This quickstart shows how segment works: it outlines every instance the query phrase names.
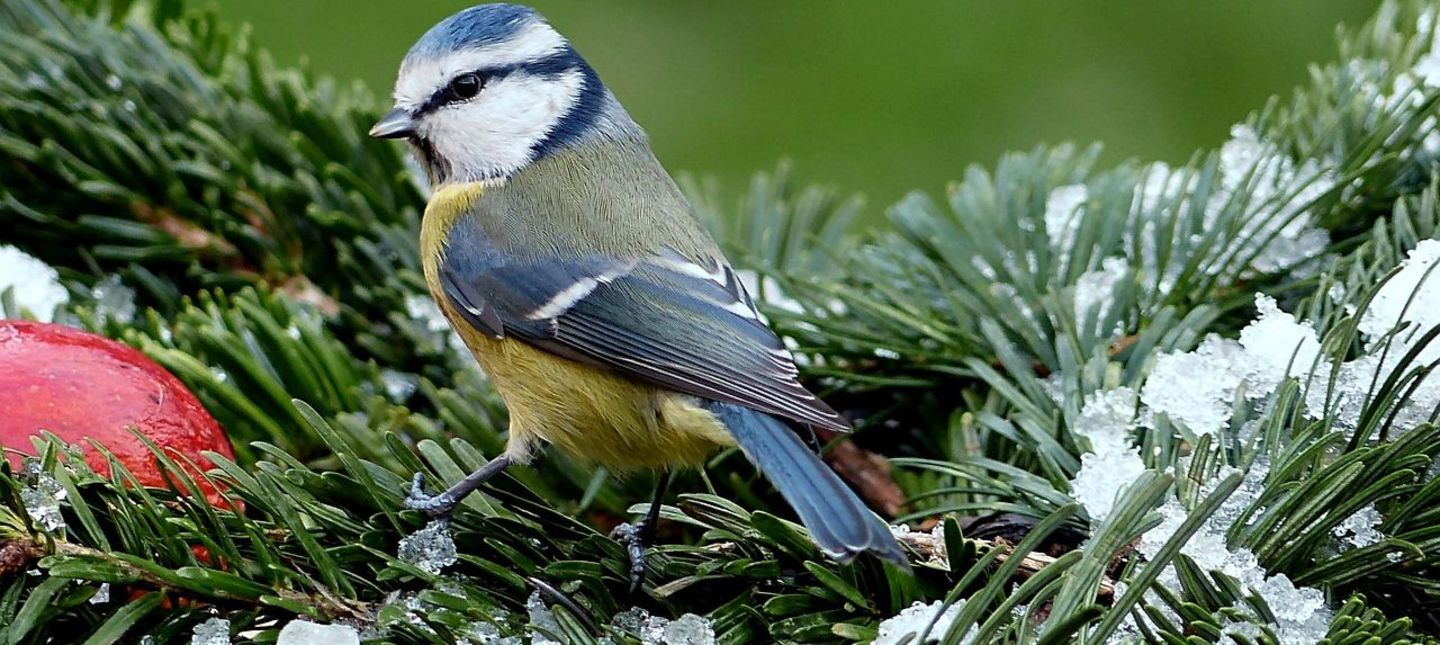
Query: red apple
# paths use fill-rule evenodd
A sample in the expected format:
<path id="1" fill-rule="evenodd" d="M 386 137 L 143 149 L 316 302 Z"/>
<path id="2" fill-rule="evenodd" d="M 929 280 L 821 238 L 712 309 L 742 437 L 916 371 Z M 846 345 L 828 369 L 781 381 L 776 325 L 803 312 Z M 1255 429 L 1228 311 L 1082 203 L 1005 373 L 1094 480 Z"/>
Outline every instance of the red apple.
<path id="1" fill-rule="evenodd" d="M 87 464 L 99 474 L 108 475 L 108 463 L 86 440 L 102 443 L 145 487 L 167 486 L 152 453 L 129 429 L 137 430 L 173 457 L 182 456 L 205 470 L 212 466 L 201 451 L 211 451 L 233 459 L 232 446 L 216 421 L 181 381 L 136 349 L 100 336 L 61 325 L 0 319 L 0 447 L 32 453 L 31 437 L 48 430 L 69 444 L 82 446 Z M 222 504 L 219 493 L 202 481 L 201 486 L 211 503 Z M 12 464 L 18 465 L 19 457 L 11 454 Z"/>

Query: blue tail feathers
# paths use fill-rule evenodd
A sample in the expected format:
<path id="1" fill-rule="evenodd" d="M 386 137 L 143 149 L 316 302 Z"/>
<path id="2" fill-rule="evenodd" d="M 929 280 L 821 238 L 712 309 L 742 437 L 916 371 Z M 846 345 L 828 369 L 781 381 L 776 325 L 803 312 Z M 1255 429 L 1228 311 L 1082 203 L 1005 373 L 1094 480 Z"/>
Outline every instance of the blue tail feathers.
<path id="1" fill-rule="evenodd" d="M 729 430 L 744 453 L 773 484 L 795 511 L 819 547 L 838 562 L 847 562 L 862 552 L 870 552 L 881 558 L 903 565 L 907 560 L 889 529 L 827 465 L 809 449 L 793 430 L 776 417 L 744 407 L 721 402 L 707 402 L 707 407 Z"/>

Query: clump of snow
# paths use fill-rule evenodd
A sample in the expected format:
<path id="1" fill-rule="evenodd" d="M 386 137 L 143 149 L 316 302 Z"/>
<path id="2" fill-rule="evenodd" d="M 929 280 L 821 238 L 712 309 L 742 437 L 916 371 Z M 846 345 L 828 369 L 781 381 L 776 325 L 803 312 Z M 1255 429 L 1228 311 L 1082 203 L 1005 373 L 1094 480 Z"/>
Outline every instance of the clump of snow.
<path id="1" fill-rule="evenodd" d="M 658 638 L 663 631 L 663 618 L 651 616 L 645 609 L 638 607 L 633 607 L 630 609 L 616 614 L 612 620 L 612 624 L 616 627 L 643 640 L 652 637 Z M 656 628 L 651 628 L 651 621 L 658 623 Z"/>
<path id="2" fill-rule="evenodd" d="M 1314 368 L 1316 374 L 1329 374 L 1329 362 L 1320 360 L 1321 348 L 1318 334 L 1311 323 L 1297 321 L 1294 315 L 1280 310 L 1273 298 L 1258 294 L 1255 299 L 1259 317 L 1240 332 L 1239 342 L 1245 351 L 1245 359 L 1250 365 L 1246 378 L 1247 396 L 1254 398 L 1269 396 L 1287 376 L 1305 380 Z"/>
<path id="3" fill-rule="evenodd" d="M 1138 453 L 1138 448 L 1128 447 L 1122 451 L 1109 453 L 1087 453 L 1081 456 L 1081 468 L 1071 483 L 1071 496 L 1083 505 L 1093 522 L 1103 521 L 1113 509 L 1116 500 L 1145 470 L 1145 466 Z"/>
<path id="4" fill-rule="evenodd" d="M 1348 293 L 1344 284 L 1338 281 L 1331 284 L 1326 293 L 1331 302 L 1337 304 L 1348 304 Z M 1347 313 L 1353 313 L 1353 311 L 1347 311 Z"/>
<path id="5" fill-rule="evenodd" d="M 1167 213 L 1177 211 L 1185 201 L 1185 195 L 1195 187 L 1196 175 L 1183 170 L 1177 170 L 1162 162 L 1156 162 L 1147 166 L 1135 188 L 1129 221 L 1124 232 L 1123 247 L 1129 253 L 1133 249 L 1138 250 L 1138 256 L 1129 258 L 1146 278 L 1146 283 L 1155 291 L 1162 294 L 1170 292 L 1183 269 L 1180 263 L 1172 261 L 1162 267 L 1156 235 L 1158 231 L 1167 230 L 1156 223 Z"/>
<path id="6" fill-rule="evenodd" d="M 412 319 L 423 323 L 428 332 L 439 333 L 446 332 L 449 328 L 449 324 L 436 303 L 428 296 L 420 294 L 411 294 L 406 297 L 404 305 L 408 316 Z"/>
<path id="7" fill-rule="evenodd" d="M 1308 587 L 1297 587 L 1285 574 L 1281 573 L 1267 578 L 1253 590 L 1264 598 L 1281 625 L 1288 623 L 1301 625 L 1325 608 L 1324 595 L 1320 590 Z"/>
<path id="8" fill-rule="evenodd" d="M 1135 425 L 1136 407 L 1136 392 L 1127 386 L 1108 390 L 1093 392 L 1086 397 L 1073 429 L 1076 434 L 1090 440 L 1092 452 L 1116 452 L 1131 446 L 1130 434 Z"/>
<path id="9" fill-rule="evenodd" d="M 1178 199 L 1195 185 L 1194 176 L 1186 172 L 1174 169 L 1164 162 L 1153 162 L 1144 168 L 1141 179 L 1136 187 L 1133 208 L 1141 211 L 1150 210 Z"/>
<path id="10" fill-rule="evenodd" d="M 95 605 L 107 603 L 110 601 L 111 593 L 110 583 L 102 583 L 97 588 L 95 593 L 86 601 L 90 604 Z"/>
<path id="11" fill-rule="evenodd" d="M 1323 592 L 1314 588 L 1297 586 L 1284 574 L 1270 575 L 1259 563 L 1254 553 L 1247 549 L 1232 549 L 1226 544 L 1225 533 L 1259 497 L 1268 471 L 1268 462 L 1258 460 L 1245 474 L 1241 484 L 1181 547 L 1180 552 L 1193 560 L 1202 570 L 1223 573 L 1265 600 L 1277 619 L 1273 627 L 1282 644 L 1315 643 L 1327 633 L 1334 613 L 1326 606 Z M 1164 545 L 1170 541 L 1190 512 L 1173 496 L 1158 509 L 1163 521 L 1159 525 L 1142 535 L 1135 549 L 1146 559 L 1153 559 Z M 1175 591 L 1181 590 L 1178 575 L 1172 564 L 1161 573 L 1159 583 Z M 1235 469 L 1227 467 L 1218 474 L 1216 481 L 1229 476 Z M 1202 495 L 1209 495 L 1214 489 L 1214 482 L 1202 489 Z"/>
<path id="12" fill-rule="evenodd" d="M 1233 560 L 1224 540 L 1224 534 L 1259 497 L 1264 489 L 1264 482 L 1269 472 L 1268 461 L 1257 460 L 1245 473 L 1239 486 L 1191 537 L 1181 552 L 1212 570 L 1223 571 L 1241 581 L 1258 582 L 1248 564 L 1254 557 L 1241 554 Z M 1158 509 L 1162 517 L 1161 524 L 1142 535 L 1136 550 L 1151 560 L 1173 536 L 1189 513 L 1178 500 L 1173 497 Z M 1216 476 L 1216 482 L 1238 471 L 1232 467 L 1226 467 Z M 1202 495 L 1209 495 L 1213 490 L 1215 481 L 1202 488 Z"/>
<path id="13" fill-rule="evenodd" d="M 1260 316 L 1241 331 L 1239 341 L 1226 340 L 1214 335 L 1208 336 L 1194 352 L 1167 352 L 1158 358 L 1142 391 L 1141 399 L 1152 412 L 1165 414 L 1198 435 L 1212 434 L 1224 427 L 1229 420 L 1238 395 L 1243 391 L 1250 400 L 1270 395 L 1287 376 L 1315 385 L 1310 391 L 1322 390 L 1331 367 L 1322 357 L 1318 334 L 1310 322 L 1299 322 L 1293 315 L 1280 310 L 1272 298 L 1257 293 L 1256 304 Z M 1318 415 L 1322 410 L 1312 405 L 1312 414 Z"/>
<path id="14" fill-rule="evenodd" d="M 1177 351 L 1160 354 L 1141 391 L 1141 399 L 1153 412 L 1166 414 L 1171 420 L 1180 423 L 1198 435 L 1213 434 L 1229 420 L 1236 392 L 1245 379 L 1244 348 L 1237 342 L 1211 335 L 1204 339 L 1198 348 L 1190 352 Z"/>
<path id="15" fill-rule="evenodd" d="M 1415 247 L 1401 265 L 1401 270 L 1389 279 L 1377 293 L 1359 321 L 1359 330 L 1370 339 L 1378 339 L 1405 323 L 1409 323 L 1409 328 L 1400 333 L 1394 340 L 1407 350 L 1417 338 L 1440 324 L 1440 274 L 1440 269 L 1433 268 L 1440 259 L 1440 240 L 1423 240 Z M 1418 357 L 1419 363 L 1428 363 L 1440 359 L 1440 343 L 1434 343 L 1424 349 Z"/>
<path id="16" fill-rule="evenodd" d="M 1402 366 L 1401 362 L 1425 333 L 1440 324 L 1440 240 L 1427 240 L 1419 243 L 1402 263 L 1398 272 L 1380 288 L 1359 320 L 1358 328 L 1364 340 L 1364 354 L 1341 365 L 1335 389 L 1328 394 L 1340 427 L 1354 428 L 1371 391 Z M 1393 426 L 1399 433 L 1427 420 L 1431 411 L 1440 403 L 1440 378 L 1431 373 L 1410 392 L 1409 400 L 1396 412 Z M 1440 360 L 1440 342 L 1433 342 L 1419 350 L 1415 360 L 1407 369 Z M 1327 393 L 1325 387 L 1312 388 L 1309 397 L 1311 410 L 1317 410 L 1324 405 Z"/>
<path id="17" fill-rule="evenodd" d="M 1312 215 L 1306 210 L 1315 200 L 1336 186 L 1335 174 L 1312 159 L 1298 165 L 1273 144 L 1262 140 L 1250 125 L 1235 125 L 1231 131 L 1232 138 L 1223 145 L 1220 152 L 1221 187 L 1207 205 L 1206 230 L 1210 229 L 1221 210 L 1241 199 L 1238 195 L 1244 195 L 1245 243 L 1236 258 L 1247 258 L 1254 254 L 1249 266 L 1263 274 L 1288 269 L 1319 257 L 1330 243 L 1328 232 L 1316 226 Z M 1210 268 L 1217 273 L 1228 270 L 1228 266 L 1217 265 Z"/>
<path id="18" fill-rule="evenodd" d="M 286 624 L 279 633 L 276 645 L 359 645 L 360 641 L 359 633 L 352 626 L 337 624 L 320 624 L 301 619 L 295 619 Z"/>
<path id="19" fill-rule="evenodd" d="M 1052 190 L 1047 197 L 1044 215 L 1045 228 L 1053 249 L 1067 254 L 1073 250 L 1074 242 L 1080 223 L 1082 209 L 1089 196 L 1087 187 L 1083 183 L 1058 187 Z"/>
<path id="20" fill-rule="evenodd" d="M 1207 520 L 1207 525 L 1223 533 L 1239 522 L 1244 512 L 1260 498 L 1265 489 L 1265 482 L 1270 472 L 1269 458 L 1262 454 L 1253 462 L 1245 473 L 1238 487 Z M 1220 473 L 1217 480 L 1227 476 L 1234 470 L 1227 470 Z M 1203 488 L 1204 494 L 1209 495 L 1213 490 L 1213 485 Z M 1255 514 L 1247 522 L 1247 526 L 1255 521 Z"/>
<path id="21" fill-rule="evenodd" d="M 1197 230 L 1180 231 L 1189 239 L 1164 240 L 1195 251 L 1211 231 L 1225 231 L 1214 239 L 1218 249 L 1230 249 L 1203 268 L 1206 272 L 1227 282 L 1254 272 L 1266 273 L 1318 268 L 1318 260 L 1330 244 L 1328 232 L 1318 226 L 1309 206 L 1336 186 L 1336 172 L 1313 159 L 1298 163 L 1272 143 L 1263 140 L 1251 126 L 1242 124 L 1232 127 L 1230 138 L 1219 151 L 1219 184 L 1207 198 Z M 1164 218 L 1187 210 L 1180 207 L 1197 184 L 1197 174 L 1172 170 L 1164 164 L 1155 164 L 1145 169 L 1137 185 L 1123 247 L 1140 257 L 1130 257 L 1157 293 L 1169 293 L 1185 268 L 1187 256 L 1160 258 L 1161 241 L 1156 236 L 1170 236 L 1171 226 Z M 1220 221 L 1229 212 L 1238 222 Z"/>
<path id="22" fill-rule="evenodd" d="M 714 645 L 716 641 L 715 633 L 712 625 L 708 620 L 695 614 L 687 613 L 668 623 L 663 630 L 662 637 L 655 645 L 667 644 L 680 645 Z"/>
<path id="23" fill-rule="evenodd" d="M 640 639 L 642 645 L 715 645 L 716 636 L 712 625 L 708 620 L 698 615 L 687 613 L 673 620 L 651 615 L 644 609 L 637 607 L 615 615 L 613 623 L 616 627 Z"/>
<path id="24" fill-rule="evenodd" d="M 1114 305 L 1114 294 L 1118 286 L 1127 275 L 1130 269 L 1128 262 L 1121 258 L 1111 257 L 1103 260 L 1101 268 L 1084 273 L 1076 281 L 1074 288 L 1074 304 L 1076 321 L 1086 320 L 1092 310 L 1096 312 L 1097 319 L 1102 320 L 1109 316 Z M 1110 332 L 1115 335 L 1123 334 L 1124 329 L 1117 329 Z"/>
<path id="25" fill-rule="evenodd" d="M 1130 436 L 1135 426 L 1136 394 L 1133 389 L 1122 387 L 1093 393 L 1086 397 L 1079 416 L 1073 424 L 1072 432 L 1089 440 L 1090 451 L 1082 455 L 1080 469 L 1071 483 L 1071 496 L 1085 507 L 1093 522 L 1100 522 L 1112 511 L 1114 502 L 1124 489 L 1145 471 L 1145 466 Z"/>
<path id="26" fill-rule="evenodd" d="M 226 619 L 211 617 L 193 628 L 190 645 L 230 645 L 230 621 Z"/>
<path id="27" fill-rule="evenodd" d="M 1431 42 L 1426 54 L 1420 57 L 1412 68 L 1420 81 L 1425 85 L 1433 87 L 1440 86 L 1440 30 L 1436 30 L 1436 17 L 1434 8 L 1426 7 L 1420 13 L 1417 18 L 1416 31 L 1419 36 L 1429 35 Z"/>
<path id="28" fill-rule="evenodd" d="M 10 245 L 0 245 L 0 294 L 10 289 L 15 303 L 42 322 L 52 322 L 57 308 L 69 302 L 69 293 L 60 282 L 58 271 L 46 263 Z"/>
<path id="29" fill-rule="evenodd" d="M 1332 529 L 1333 535 L 1341 540 L 1342 548 L 1361 548 L 1379 543 L 1385 536 L 1378 528 L 1384 519 L 1372 503 L 1353 514 Z"/>
<path id="30" fill-rule="evenodd" d="M 1428 95 L 1427 90 L 1440 86 L 1440 45 L 1440 34 L 1434 29 L 1435 11 L 1426 7 L 1417 18 L 1417 34 L 1422 37 L 1429 36 L 1430 42 L 1413 66 L 1398 73 L 1388 88 L 1382 88 L 1379 80 L 1386 75 L 1388 66 L 1384 61 L 1368 60 L 1351 60 L 1347 66 L 1349 75 L 1356 79 L 1356 89 L 1377 108 L 1389 112 L 1404 110 L 1418 110 L 1426 106 Z M 1418 148 L 1420 152 L 1430 155 L 1440 153 L 1440 133 L 1435 115 L 1423 118 L 1416 133 L 1423 136 Z M 1395 132 L 1386 143 L 1394 146 L 1401 132 Z"/>
<path id="31" fill-rule="evenodd" d="M 102 321 L 111 321 L 122 324 L 127 324 L 133 321 L 136 311 L 136 292 L 131 288 L 123 284 L 119 275 L 112 274 L 93 285 L 90 296 L 94 300 L 96 316 Z"/>
<path id="32" fill-rule="evenodd" d="M 1257 295 L 1258 318 L 1242 331 L 1238 342 L 1209 337 L 1194 352 L 1174 352 L 1159 357 L 1139 397 L 1151 412 L 1164 414 L 1198 434 L 1214 433 L 1225 425 L 1236 402 L 1270 396 L 1285 378 L 1298 378 L 1307 386 L 1307 415 L 1323 415 L 1327 399 L 1326 384 L 1333 365 L 1324 357 L 1315 327 L 1280 310 L 1273 299 Z M 1426 275 L 1440 260 L 1440 241 L 1426 241 L 1417 246 L 1394 277 L 1383 286 L 1359 321 L 1365 351 L 1362 356 L 1339 366 L 1336 392 L 1329 393 L 1331 411 L 1353 426 L 1372 386 L 1399 367 L 1399 358 L 1413 349 L 1418 336 L 1440 324 L 1440 279 L 1431 282 Z M 1276 617 L 1272 628 L 1281 643 L 1310 643 L 1324 636 L 1333 616 L 1320 589 L 1296 586 L 1285 574 L 1270 575 L 1248 549 L 1230 549 L 1224 535 L 1259 498 L 1268 469 L 1266 461 L 1255 462 L 1231 497 L 1179 549 L 1203 570 L 1224 573 L 1264 599 Z M 1344 549 L 1373 545 L 1385 537 L 1377 528 L 1383 519 L 1371 504 L 1332 529 Z M 1140 537 L 1136 552 L 1151 560 L 1189 515 L 1178 499 L 1170 498 L 1158 509 L 1162 523 Z M 1397 417 L 1397 428 L 1422 421 L 1440 400 L 1440 379 L 1429 379 L 1414 390 L 1410 404 Z M 1161 573 L 1160 584 L 1178 590 L 1178 576 L 1171 566 Z M 1440 360 L 1440 347 L 1421 349 L 1419 363 Z M 1343 289 L 1331 297 L 1345 298 Z M 1114 429 L 1115 423 L 1094 426 Z"/>
<path id="33" fill-rule="evenodd" d="M 945 635 L 964 607 L 964 601 L 959 601 L 942 611 L 943 601 L 935 601 L 929 604 L 918 601 L 896 615 L 881 622 L 879 626 L 877 638 L 873 641 L 873 645 L 898 645 L 902 642 L 919 643 L 918 637 L 933 623 L 929 630 L 930 638 L 938 640 Z M 974 638 L 974 627 L 961 637 L 960 642 L 965 644 L 972 643 Z"/>
<path id="34" fill-rule="evenodd" d="M 1041 386 L 1045 394 L 1055 403 L 1060 404 L 1066 400 L 1064 374 L 1058 371 L 1050 374 L 1040 381 Z"/>
<path id="35" fill-rule="evenodd" d="M 1331 410 L 1341 427 L 1354 428 L 1372 389 L 1401 367 L 1401 362 L 1422 335 L 1440 324 L 1440 269 L 1431 269 L 1440 263 L 1440 241 L 1428 240 L 1417 245 L 1391 280 L 1382 286 L 1358 322 L 1365 351 L 1361 356 L 1340 365 L 1333 389 L 1328 386 L 1333 364 L 1323 356 L 1319 336 L 1313 325 L 1279 309 L 1273 298 L 1256 294 L 1257 319 L 1241 331 L 1238 342 L 1210 335 L 1195 351 L 1164 353 L 1157 359 L 1140 397 L 1151 412 L 1161 413 L 1199 435 L 1214 433 L 1225 426 L 1240 393 L 1252 400 L 1270 395 L 1285 378 L 1297 378 L 1306 389 L 1306 415 L 1317 418 Z M 1430 375 L 1411 390 L 1409 401 L 1397 412 L 1393 426 L 1400 432 L 1425 421 L 1440 401 L 1440 378 Z M 1440 360 L 1440 341 L 1421 349 L 1411 367 Z"/>
<path id="36" fill-rule="evenodd" d="M 401 561 L 411 564 L 429 573 L 435 574 L 458 560 L 457 549 L 449 530 L 448 522 L 441 520 L 433 520 L 420 530 L 401 539 L 397 554 Z"/>

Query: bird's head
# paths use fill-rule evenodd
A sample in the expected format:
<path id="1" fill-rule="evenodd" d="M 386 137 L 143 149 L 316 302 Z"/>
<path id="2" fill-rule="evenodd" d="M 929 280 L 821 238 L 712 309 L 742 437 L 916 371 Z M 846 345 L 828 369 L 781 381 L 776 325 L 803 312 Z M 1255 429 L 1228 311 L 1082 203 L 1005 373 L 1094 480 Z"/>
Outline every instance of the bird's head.
<path id="1" fill-rule="evenodd" d="M 553 152 L 597 136 L 632 136 L 639 131 L 571 44 L 531 8 L 509 4 L 486 4 L 465 9 L 430 28 L 409 51 L 399 70 L 394 92 L 395 107 L 370 130 L 372 137 L 409 139 L 433 186 L 454 182 L 504 179 Z"/>

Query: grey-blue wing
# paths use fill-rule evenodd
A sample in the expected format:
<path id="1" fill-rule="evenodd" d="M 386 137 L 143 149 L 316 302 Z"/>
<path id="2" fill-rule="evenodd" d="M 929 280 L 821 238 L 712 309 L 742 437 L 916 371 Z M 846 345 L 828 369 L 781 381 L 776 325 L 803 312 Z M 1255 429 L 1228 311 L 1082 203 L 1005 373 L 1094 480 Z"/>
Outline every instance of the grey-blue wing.
<path id="1" fill-rule="evenodd" d="M 441 268 L 445 295 L 473 327 L 492 336 L 512 338 L 566 358 L 618 371 L 638 380 L 707 399 L 737 404 L 809 425 L 842 431 L 850 429 L 847 421 L 801 385 L 793 361 L 783 344 L 759 317 L 733 270 L 718 258 L 697 262 L 668 251 L 647 259 L 627 260 L 598 255 L 565 260 L 523 261 L 501 255 L 488 255 L 485 262 L 445 262 Z"/>

